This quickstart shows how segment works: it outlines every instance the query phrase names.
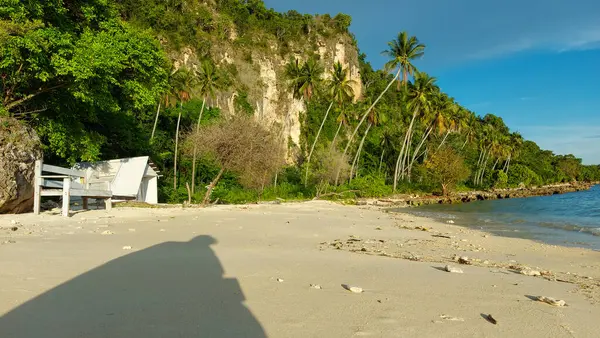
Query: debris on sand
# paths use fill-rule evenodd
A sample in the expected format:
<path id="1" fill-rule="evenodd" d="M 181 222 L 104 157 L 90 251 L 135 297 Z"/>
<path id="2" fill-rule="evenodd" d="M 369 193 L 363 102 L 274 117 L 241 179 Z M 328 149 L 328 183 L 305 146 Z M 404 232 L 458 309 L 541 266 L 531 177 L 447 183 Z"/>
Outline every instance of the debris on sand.
<path id="1" fill-rule="evenodd" d="M 449 321 L 453 321 L 464 322 L 464 319 L 462 318 L 449 316 L 444 314 L 440 315 L 440 318 Z"/>
<path id="2" fill-rule="evenodd" d="M 310 284 L 310 286 L 311 288 L 320 290 L 323 288 L 318 284 Z"/>
<path id="3" fill-rule="evenodd" d="M 448 265 L 446 265 L 444 270 L 451 273 L 456 273 L 460 274 L 464 273 L 462 269 Z"/>
<path id="4" fill-rule="evenodd" d="M 540 271 L 529 269 L 523 269 L 525 270 L 521 270 L 520 273 L 527 276 L 540 276 L 542 275 Z"/>
<path id="5" fill-rule="evenodd" d="M 112 235 L 115 233 L 109 230 L 105 230 L 107 231 L 104 231 L 100 234 L 105 235 Z"/>
<path id="6" fill-rule="evenodd" d="M 126 250 L 132 250 L 132 246 L 123 246 L 123 248 L 121 249 Z"/>
<path id="7" fill-rule="evenodd" d="M 284 280 L 280 278 L 277 278 L 276 281 L 281 283 L 285 281 Z"/>
<path id="8" fill-rule="evenodd" d="M 342 284 L 342 287 L 345 289 L 354 293 L 362 293 L 365 291 L 362 288 L 354 286 L 350 286 L 345 284 Z"/>
<path id="9" fill-rule="evenodd" d="M 460 264 L 467 265 L 471 265 L 472 263 L 468 257 L 466 256 L 461 256 L 455 255 L 453 259 L 455 261 L 459 263 Z"/>
<path id="10" fill-rule="evenodd" d="M 552 297 L 538 296 L 537 299 L 539 301 L 553 306 L 562 307 L 567 306 L 566 302 L 563 300 L 558 300 Z"/>

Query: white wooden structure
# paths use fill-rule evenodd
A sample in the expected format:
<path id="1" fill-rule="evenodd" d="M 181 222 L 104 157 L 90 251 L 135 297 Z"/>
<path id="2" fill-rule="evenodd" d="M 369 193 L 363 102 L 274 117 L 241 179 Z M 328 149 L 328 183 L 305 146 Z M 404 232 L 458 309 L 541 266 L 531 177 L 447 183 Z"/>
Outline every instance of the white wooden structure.
<path id="1" fill-rule="evenodd" d="M 113 201 L 134 200 L 151 204 L 158 203 L 157 181 L 160 176 L 158 171 L 148 156 L 96 162 L 86 162 L 78 163 L 71 169 L 44 164 L 40 161 L 36 161 L 35 168 L 35 180 L 34 213 L 39 215 L 42 196 L 62 196 L 62 215 L 68 217 L 71 197 L 81 197 L 84 210 L 88 208 L 88 199 L 104 199 L 107 211 L 111 209 Z"/>
<path id="2" fill-rule="evenodd" d="M 41 196 L 62 196 L 62 216 L 69 216 L 69 211 L 71 196 L 77 196 L 83 198 L 83 208 L 87 210 L 87 204 L 88 198 L 100 199 L 104 199 L 107 211 L 112 208 L 112 193 L 110 190 L 110 186 L 107 182 L 95 181 L 89 178 L 86 172 L 44 164 L 40 159 L 35 164 L 34 203 L 34 214 L 40 214 Z"/>
<path id="3" fill-rule="evenodd" d="M 127 158 L 95 162 L 84 162 L 76 164 L 73 169 L 80 171 L 84 171 L 88 174 L 87 178 L 93 181 L 100 182 L 109 182 L 110 189 L 112 193 L 112 198 L 114 201 L 125 200 L 133 200 L 153 204 L 158 204 L 158 194 L 157 183 L 160 176 L 156 167 L 147 156 L 139 157 Z"/>

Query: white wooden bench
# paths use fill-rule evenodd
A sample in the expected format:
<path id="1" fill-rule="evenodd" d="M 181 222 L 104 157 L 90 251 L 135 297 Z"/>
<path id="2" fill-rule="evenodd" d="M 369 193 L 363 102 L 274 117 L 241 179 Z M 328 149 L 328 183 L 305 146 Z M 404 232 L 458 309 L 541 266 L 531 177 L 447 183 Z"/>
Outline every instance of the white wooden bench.
<path id="1" fill-rule="evenodd" d="M 105 202 L 106 210 L 111 210 L 112 206 L 112 202 L 111 181 L 93 181 L 90 171 L 81 171 L 44 164 L 40 159 L 35 163 L 34 202 L 34 212 L 36 215 L 40 213 L 41 201 L 41 196 L 62 196 L 62 216 L 69 216 L 70 200 L 72 196 L 81 197 L 83 202 L 83 209 L 88 209 L 88 198 L 99 199 L 103 199 Z"/>

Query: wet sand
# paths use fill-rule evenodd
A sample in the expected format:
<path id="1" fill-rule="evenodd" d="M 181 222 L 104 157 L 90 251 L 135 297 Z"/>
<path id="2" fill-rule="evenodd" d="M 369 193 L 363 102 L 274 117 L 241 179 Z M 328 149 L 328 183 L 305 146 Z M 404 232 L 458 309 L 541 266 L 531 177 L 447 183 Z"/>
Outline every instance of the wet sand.
<path id="1" fill-rule="evenodd" d="M 547 245 L 527 240 L 498 237 L 481 232 L 410 215 L 386 213 L 372 207 L 345 206 L 324 202 L 276 205 L 222 206 L 205 209 L 115 209 L 111 212 L 91 211 L 78 213 L 67 219 L 48 213 L 41 215 L 0 215 L 0 337 L 359 337 L 599 337 L 600 331 L 596 323 L 600 315 L 600 252 Z M 568 307 L 557 307 L 533 300 L 533 296 L 547 296 L 567 301 Z M 361 287 L 364 293 L 353 293 L 341 288 L 342 284 Z M 462 269 L 462 274 L 443 271 L 447 265 Z M 498 321 L 494 325 L 484 318 L 490 314 Z M 455 261 L 466 256 L 468 265 Z"/>

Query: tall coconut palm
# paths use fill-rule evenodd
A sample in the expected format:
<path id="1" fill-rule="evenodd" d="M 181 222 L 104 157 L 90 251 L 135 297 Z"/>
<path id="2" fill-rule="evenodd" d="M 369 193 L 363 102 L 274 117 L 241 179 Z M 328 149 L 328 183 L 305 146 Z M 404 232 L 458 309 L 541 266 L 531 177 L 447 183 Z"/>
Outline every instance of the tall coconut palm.
<path id="1" fill-rule="evenodd" d="M 412 63 L 413 60 L 423 57 L 425 48 L 425 45 L 420 43 L 418 39 L 414 36 L 409 36 L 407 32 L 404 31 L 399 33 L 397 39 L 388 42 L 389 49 L 383 52 L 383 54 L 388 56 L 391 60 L 385 65 L 389 69 L 393 69 L 398 68 L 402 70 L 402 82 L 398 81 L 398 89 L 400 88 L 400 84 L 406 85 L 408 81 L 408 76 L 413 75 L 417 71 L 415 66 Z"/>
<path id="2" fill-rule="evenodd" d="M 378 173 L 382 172 L 381 171 L 382 166 L 386 150 L 392 147 L 393 147 L 394 141 L 394 137 L 390 128 L 385 128 L 380 142 L 381 152 L 379 165 L 378 169 Z M 387 175 L 386 173 L 386 177 L 387 179 Z"/>
<path id="3" fill-rule="evenodd" d="M 199 133 L 201 121 L 207 98 L 214 97 L 216 91 L 221 89 L 224 87 L 222 78 L 215 67 L 212 62 L 207 60 L 202 62 L 199 69 L 196 73 L 196 87 L 198 94 L 202 96 L 203 100 L 197 123 L 196 132 Z M 195 190 L 196 167 L 197 151 L 197 145 L 194 144 L 193 152 L 192 171 L 192 178 L 191 193 L 194 194 Z"/>
<path id="4" fill-rule="evenodd" d="M 183 108 L 183 103 L 189 101 L 192 97 L 191 93 L 196 81 L 196 77 L 191 71 L 182 68 L 178 70 L 172 75 L 173 81 L 173 88 L 180 105 L 176 130 L 175 139 L 174 166 L 174 189 L 177 189 L 177 168 L 178 150 L 179 132 L 181 119 Z"/>
<path id="5" fill-rule="evenodd" d="M 517 132 L 515 132 L 510 135 L 509 148 L 510 151 L 508 157 L 507 161 L 506 161 L 503 169 L 507 175 L 509 170 L 512 157 L 517 155 L 523 143 L 523 138 L 521 134 Z"/>
<path id="6" fill-rule="evenodd" d="M 389 56 L 390 60 L 385 67 L 388 71 L 396 70 L 396 74 L 390 81 L 387 86 L 362 116 L 358 124 L 349 139 L 343 154 L 346 155 L 351 144 L 359 129 L 366 119 L 371 110 L 375 107 L 394 82 L 398 81 L 400 74 L 404 71 L 405 78 L 407 79 L 408 75 L 416 72 L 415 68 L 410 61 L 422 57 L 424 53 L 425 45 L 419 43 L 417 38 L 413 36 L 409 38 L 406 32 L 399 33 L 398 39 L 388 42 L 389 49 L 383 52 L 383 54 Z M 339 177 L 339 171 L 336 180 L 336 185 Z"/>
<path id="7" fill-rule="evenodd" d="M 368 121 L 367 128 L 360 143 L 351 168 L 350 180 L 351 180 L 355 171 L 354 169 L 358 166 L 360 159 L 360 155 L 362 151 L 364 144 L 366 138 L 372 126 L 376 126 L 383 123 L 387 122 L 387 117 L 383 111 L 377 109 L 373 109 L 370 113 L 367 120 Z"/>
<path id="8" fill-rule="evenodd" d="M 305 185 L 307 185 L 309 169 L 311 158 L 326 120 L 333 105 L 337 102 L 341 106 L 346 101 L 350 99 L 354 96 L 353 88 L 354 80 L 348 79 L 348 70 L 343 68 L 342 64 L 339 61 L 334 64 L 331 75 L 331 79 L 327 80 L 328 93 L 331 98 L 331 102 L 327 110 L 311 148 L 307 160 L 305 179 Z M 341 128 L 341 122 L 338 130 Z"/>
<path id="9" fill-rule="evenodd" d="M 324 71 L 323 67 L 316 59 L 311 57 L 300 67 L 298 60 L 292 61 L 287 64 L 285 71 L 286 76 L 289 80 L 293 91 L 294 98 L 303 98 L 307 101 L 311 100 L 314 94 L 315 89 L 322 79 L 321 78 Z"/>
<path id="10" fill-rule="evenodd" d="M 172 70 L 169 74 L 168 81 L 167 80 L 168 86 L 164 94 L 159 97 L 157 111 L 153 127 L 151 134 L 150 141 L 152 143 L 158 123 L 160 113 L 163 102 L 165 107 L 171 107 L 176 105 L 177 99 L 177 94 L 174 89 L 173 84 L 173 79 L 172 75 L 176 72 Z"/>
<path id="11" fill-rule="evenodd" d="M 413 112 L 413 114 L 409 125 L 399 154 L 396 163 L 393 188 L 395 192 L 400 175 L 400 173 L 404 173 L 408 163 L 408 156 L 412 142 L 414 122 L 419 114 L 424 115 L 428 115 L 432 109 L 432 103 L 431 96 L 440 90 L 435 84 L 436 79 L 425 73 L 420 72 L 416 72 L 414 76 L 414 82 L 407 88 L 407 106 L 408 110 Z"/>

